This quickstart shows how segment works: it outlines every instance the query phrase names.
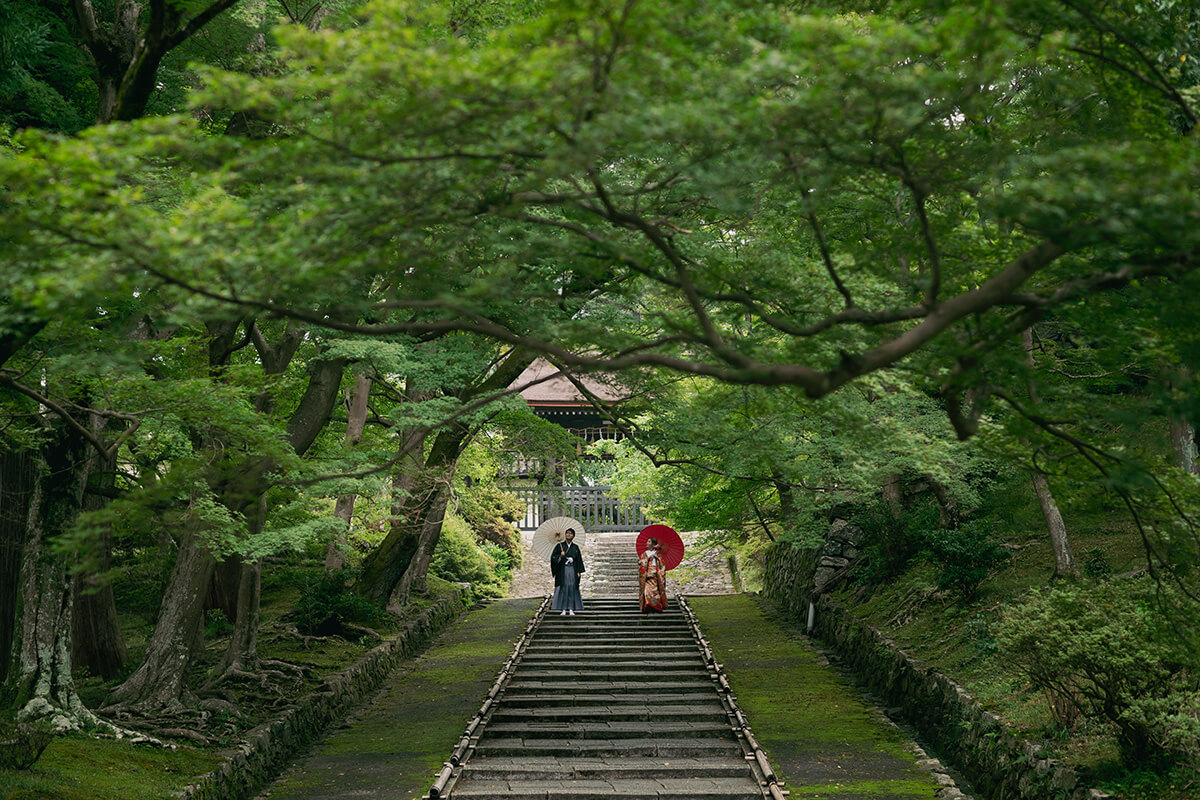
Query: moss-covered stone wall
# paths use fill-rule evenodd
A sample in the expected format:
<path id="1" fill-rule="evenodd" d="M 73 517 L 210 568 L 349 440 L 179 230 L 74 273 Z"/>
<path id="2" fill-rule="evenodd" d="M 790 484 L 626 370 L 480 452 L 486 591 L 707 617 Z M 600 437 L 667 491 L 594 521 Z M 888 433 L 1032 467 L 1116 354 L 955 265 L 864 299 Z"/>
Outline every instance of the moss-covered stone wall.
<path id="1" fill-rule="evenodd" d="M 272 780 L 296 753 L 315 739 L 350 710 L 377 691 L 402 660 L 423 651 L 436 636 L 465 611 L 468 605 L 466 592 L 456 591 L 439 600 L 406 625 L 395 637 L 371 650 L 359 663 L 329 678 L 322 690 L 298 699 L 295 706 L 278 719 L 252 730 L 241 745 L 217 768 L 186 788 L 180 795 L 180 800 L 241 800 L 250 797 Z"/>
<path id="2" fill-rule="evenodd" d="M 790 617 L 803 619 L 813 588 L 813 578 L 819 552 L 813 548 L 801 549 L 781 542 L 769 548 L 764 555 L 763 594 L 778 607 L 786 610 Z"/>

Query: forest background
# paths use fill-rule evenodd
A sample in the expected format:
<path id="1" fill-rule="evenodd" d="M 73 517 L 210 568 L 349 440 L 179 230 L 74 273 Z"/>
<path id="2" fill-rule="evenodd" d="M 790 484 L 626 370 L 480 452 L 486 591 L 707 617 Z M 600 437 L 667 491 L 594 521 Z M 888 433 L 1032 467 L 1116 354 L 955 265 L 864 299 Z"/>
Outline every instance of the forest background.
<path id="1" fill-rule="evenodd" d="M 520 510 L 497 486 L 514 462 L 567 465 L 580 451 L 565 433 L 529 414 L 510 385 L 538 355 L 576 374 L 617 374 L 630 399 L 601 409 L 625 440 L 595 448 L 582 470 L 646 501 L 659 517 L 740 552 L 749 572 L 763 546 L 817 546 L 834 518 L 851 521 L 863 539 L 837 590 L 1003 695 L 1016 679 L 1029 699 L 1026 727 L 1070 747 L 1106 781 L 1145 796 L 1192 796 L 1200 753 L 1198 651 L 1197 332 L 1199 12 L 1184 2 L 853 2 L 317 3 L 17 0 L 0 7 L 0 401 L 0 645 L 4 708 L 23 729 L 182 739 L 219 748 L 311 677 L 296 648 L 364 646 L 439 591 L 438 574 L 498 595 L 519 551 L 511 523 Z"/>

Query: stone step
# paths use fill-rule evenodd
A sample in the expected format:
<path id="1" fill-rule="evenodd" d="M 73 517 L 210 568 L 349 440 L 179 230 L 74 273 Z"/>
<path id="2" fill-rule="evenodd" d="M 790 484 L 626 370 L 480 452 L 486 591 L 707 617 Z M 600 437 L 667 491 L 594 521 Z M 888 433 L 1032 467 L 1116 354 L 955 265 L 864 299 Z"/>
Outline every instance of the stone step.
<path id="1" fill-rule="evenodd" d="M 672 694 L 681 689 L 686 691 L 707 688 L 711 693 L 716 691 L 711 679 L 701 673 L 694 677 L 685 677 L 669 681 L 618 680 L 612 679 L 599 680 L 577 679 L 565 682 L 559 678 L 545 681 L 526 678 L 518 670 L 505 693 L 512 690 L 522 690 L 528 693 L 552 693 L 560 691 L 582 697 L 591 695 L 622 692 L 644 693 L 643 700 L 645 696 L 659 697 Z"/>
<path id="2" fill-rule="evenodd" d="M 525 780 L 535 778 L 550 780 L 622 779 L 656 777 L 745 777 L 748 773 L 746 761 L 740 756 L 725 758 L 694 758 L 684 757 L 667 761 L 654 758 L 630 757 L 613 760 L 579 757 L 568 758 L 540 757 L 491 757 L 470 759 L 462 774 L 471 780 Z"/>
<path id="3" fill-rule="evenodd" d="M 652 662 L 643 662 L 624 668 L 608 665 L 594 665 L 582 668 L 571 666 L 535 669 L 519 667 L 514 674 L 514 682 L 519 680 L 525 683 L 536 682 L 544 682 L 559 686 L 569 686 L 578 681 L 598 682 L 607 680 L 616 683 L 636 682 L 654 685 L 659 684 L 668 684 L 692 680 L 709 680 L 707 672 L 691 669 L 657 669 Z"/>
<path id="4" fill-rule="evenodd" d="M 453 790 L 452 797 L 470 798 L 474 800 L 602 800 L 615 797 L 624 800 L 762 800 L 763 795 L 756 782 L 749 778 L 719 777 L 669 777 L 659 780 L 645 777 L 583 780 L 534 781 L 522 780 L 484 780 L 462 781 Z"/>
<path id="5" fill-rule="evenodd" d="M 526 739 L 514 737 L 510 738 L 484 738 L 478 742 L 475 753 L 484 757 L 505 756 L 532 756 L 620 758 L 625 757 L 655 757 L 667 760 L 683 757 L 741 756 L 741 749 L 733 739 L 702 738 L 698 737 L 679 738 L 565 739 Z"/>
<path id="6" fill-rule="evenodd" d="M 508 707 L 504 702 L 492 715 L 489 724 L 525 721 L 590 720 L 613 721 L 698 721 L 720 722 L 728 726 L 728 716 L 723 706 L 714 700 L 710 702 L 680 705 L 646 704 L 643 698 L 643 705 L 629 704 L 621 705 L 595 704 L 549 707 Z"/>
<path id="7" fill-rule="evenodd" d="M 598 665 L 629 666 L 635 664 L 650 664 L 666 669 L 693 669 L 704 664 L 699 649 L 687 648 L 655 649 L 651 654 L 640 648 L 629 648 L 625 650 L 610 648 L 605 651 L 581 652 L 550 649 L 527 650 L 522 657 L 521 664 L 533 668 L 542 668 L 546 666 L 565 666 L 569 667 Z"/>
<path id="8" fill-rule="evenodd" d="M 689 636 L 675 636 L 672 641 L 664 641 L 664 637 L 653 637 L 654 646 L 648 652 L 646 648 L 646 642 L 636 641 L 629 643 L 614 640 L 601 643 L 578 639 L 568 647 L 564 647 L 559 643 L 547 643 L 538 638 L 533 639 L 524 652 L 541 654 L 554 653 L 565 655 L 576 654 L 582 656 L 619 652 L 638 652 L 668 655 L 672 653 L 689 654 L 701 652 L 694 639 Z"/>
<path id="9" fill-rule="evenodd" d="M 511 685 L 503 694 L 502 703 L 498 706 L 497 713 L 502 709 L 527 709 L 600 705 L 612 707 L 645 705 L 647 698 L 643 695 L 599 690 L 582 693 L 526 689 Z M 692 687 L 673 687 L 669 693 L 663 692 L 655 695 L 655 702 L 688 703 L 713 701 L 716 692 L 709 681 Z"/>
<path id="10" fill-rule="evenodd" d="M 613 647 L 645 648 L 647 652 L 653 652 L 657 646 L 681 647 L 687 645 L 695 645 L 695 639 L 689 634 L 677 632 L 665 633 L 650 631 L 597 631 L 585 629 L 575 631 L 565 630 L 545 633 L 532 640 L 542 646 L 553 646 L 563 650 L 571 650 L 576 644 L 580 647 L 601 642 L 607 642 Z M 531 641 L 530 647 L 534 646 Z"/>
<path id="11" fill-rule="evenodd" d="M 520 722 L 489 722 L 480 741 L 519 738 L 527 743 L 534 741 L 570 739 L 575 740 L 636 740 L 651 737 L 663 742 L 679 737 L 735 741 L 735 736 L 727 718 L 715 722 L 703 721 L 653 719 L 648 721 L 594 720 L 587 721 L 581 720 L 560 721 L 556 720 L 536 720 Z"/>

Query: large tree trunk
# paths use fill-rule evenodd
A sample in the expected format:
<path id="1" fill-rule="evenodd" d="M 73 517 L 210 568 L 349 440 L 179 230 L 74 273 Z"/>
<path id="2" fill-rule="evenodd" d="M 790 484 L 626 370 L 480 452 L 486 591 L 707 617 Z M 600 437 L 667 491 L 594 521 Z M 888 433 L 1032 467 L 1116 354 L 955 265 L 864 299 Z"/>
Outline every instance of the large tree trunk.
<path id="1" fill-rule="evenodd" d="M 0 450 L 0 686 L 7 678 L 12 658 L 19 611 L 21 564 L 24 550 L 36 470 L 36 464 L 29 451 Z"/>
<path id="2" fill-rule="evenodd" d="M 257 635 L 260 617 L 262 559 L 248 561 L 239 558 L 237 603 L 233 617 L 234 627 L 230 642 L 221 661 L 214 670 L 214 675 L 219 679 L 231 674 L 242 674 L 254 668 L 257 657 Z M 265 527 L 266 499 L 265 494 L 251 521 L 251 536 L 260 536 Z"/>
<path id="3" fill-rule="evenodd" d="M 884 504 L 893 519 L 899 520 L 903 515 L 903 498 L 904 482 L 903 475 L 899 473 L 891 473 L 886 477 L 881 491 Z"/>
<path id="4" fill-rule="evenodd" d="M 205 596 L 214 565 L 214 560 L 208 550 L 199 543 L 195 531 L 185 530 L 181 536 L 176 558 L 155 626 L 142 663 L 134 673 L 111 693 L 108 699 L 109 706 L 119 704 L 127 710 L 150 713 L 176 708 L 180 705 L 184 676 L 191 657 L 196 631 L 202 620 Z"/>
<path id="5" fill-rule="evenodd" d="M 74 431 L 61 426 L 41 449 L 43 460 L 34 479 L 28 510 L 28 536 L 21 568 L 22 612 L 18 621 L 19 653 L 15 668 L 10 668 L 5 690 L 6 705 L 16 708 L 20 719 L 47 719 L 55 730 L 63 731 L 98 722 L 78 697 L 72 675 L 71 648 L 72 618 L 72 590 L 66 562 L 52 552 L 53 542 L 73 525 L 80 511 L 88 472 L 87 444 Z"/>
<path id="6" fill-rule="evenodd" d="M 72 639 L 72 655 L 75 668 L 86 668 L 91 672 L 108 680 L 118 677 L 126 665 L 128 654 L 117 616 L 113 589 L 106 576 L 111 564 L 111 537 L 106 529 L 102 535 L 94 570 L 75 575 L 72 585 L 74 608 Z"/>
<path id="7" fill-rule="evenodd" d="M 439 540 L 451 493 L 450 478 L 454 468 L 452 464 L 449 471 L 436 479 L 432 490 L 433 494 L 422 515 L 422 524 L 416 547 L 408 564 L 388 603 L 388 609 L 397 612 L 408 602 L 410 596 L 413 592 L 422 593 L 426 590 L 426 577 L 433 554 Z"/>
<path id="8" fill-rule="evenodd" d="M 363 434 L 369 409 L 368 403 L 371 384 L 371 378 L 360 374 L 356 376 L 346 404 L 347 412 L 347 428 L 344 441 L 347 448 L 353 448 L 360 440 Z M 337 535 L 328 544 L 325 560 L 325 569 L 329 572 L 334 572 L 344 569 L 349 530 L 357 495 L 353 492 L 347 492 L 337 498 L 333 515 L 343 523 Z"/>
<path id="9" fill-rule="evenodd" d="M 1186 472 L 1193 475 L 1200 474 L 1200 460 L 1198 460 L 1198 449 L 1196 431 L 1195 427 L 1189 422 L 1185 420 L 1171 420 L 1171 434 L 1179 466 Z"/>
<path id="10" fill-rule="evenodd" d="M 423 585 L 428 560 L 423 567 L 411 563 L 418 552 L 432 552 L 440 535 L 445 506 L 439 511 L 440 493 L 438 484 L 422 481 L 430 487 L 428 491 L 419 492 L 404 506 L 412 525 L 395 525 L 380 547 L 367 557 L 355 588 L 358 593 L 383 606 L 389 603 L 411 565 L 417 569 L 409 579 L 409 586 Z M 464 425 L 455 424 L 440 431 L 430 449 L 425 471 L 426 476 L 450 475 L 471 433 Z M 488 376 L 459 398 L 465 401 L 499 392 L 511 385 L 534 359 L 533 355 L 522 348 L 512 348 Z M 429 531 L 428 540 L 422 549 L 426 520 L 438 522 Z"/>
<path id="11" fill-rule="evenodd" d="M 73 579 L 74 608 L 72 642 L 72 658 L 76 668 L 85 668 L 106 679 L 115 679 L 125 667 L 128 656 L 116 609 L 114 594 L 107 575 L 111 565 L 111 535 L 106 525 L 96 545 L 96 555 L 88 562 L 88 568 L 80 571 Z M 116 456 L 101 454 L 93 449 L 90 454 L 88 489 L 83 498 L 83 511 L 98 511 L 106 506 L 115 492 Z M 99 435 L 107 422 L 93 413 L 90 422 L 92 429 Z"/>
<path id="12" fill-rule="evenodd" d="M 261 581 L 261 561 L 247 562 L 242 560 L 238 572 L 237 602 L 234 619 L 234 631 L 227 649 L 215 671 L 215 681 L 252 670 L 258 662 L 257 633 L 260 617 Z M 336 402 L 346 364 L 346 359 L 321 359 L 310 364 L 308 385 L 305 393 L 289 419 L 287 430 L 288 440 L 299 456 L 304 454 L 328 422 Z M 281 374 L 290 362 L 303 337 L 303 330 L 289 329 L 279 344 L 273 347 L 267 344 L 256 326 L 251 326 L 251 335 L 263 361 L 264 373 Z M 270 465 L 263 463 L 253 472 L 253 492 L 236 492 L 226 504 L 235 511 L 245 510 L 240 500 L 252 496 L 256 505 L 248 514 L 250 525 L 248 532 L 251 537 L 261 536 L 266 524 L 266 476 Z M 273 402 L 269 396 L 259 397 L 258 408 L 265 413 L 271 409 Z"/>
<path id="13" fill-rule="evenodd" d="M 1065 524 L 1046 477 L 1035 470 L 1033 474 L 1033 483 L 1049 533 L 1055 560 L 1054 578 L 1073 577 L 1078 576 L 1079 568 L 1074 556 Z M 1022 344 L 1026 354 L 1027 365 L 1035 369 L 1033 333 L 1031 328 L 1026 328 L 1022 333 Z M 1027 386 L 1030 402 L 1036 406 L 1041 402 L 1031 375 Z M 1028 447 L 1030 442 L 1022 442 Z"/>
<path id="14" fill-rule="evenodd" d="M 1176 417 L 1171 419 L 1170 426 L 1171 437 L 1178 464 L 1186 473 L 1195 475 L 1200 473 L 1200 460 L 1198 460 L 1198 445 L 1195 425 L 1186 418 Z M 1186 366 L 1184 372 L 1185 377 L 1189 376 Z"/>

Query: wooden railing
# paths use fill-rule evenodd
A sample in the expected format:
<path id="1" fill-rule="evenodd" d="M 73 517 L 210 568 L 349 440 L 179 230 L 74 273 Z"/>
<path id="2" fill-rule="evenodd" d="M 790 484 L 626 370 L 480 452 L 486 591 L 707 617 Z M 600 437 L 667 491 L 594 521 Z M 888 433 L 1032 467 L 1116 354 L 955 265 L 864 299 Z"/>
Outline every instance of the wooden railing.
<path id="1" fill-rule="evenodd" d="M 526 510 L 525 516 L 519 523 L 519 528 L 524 531 L 535 530 L 544 520 L 558 516 L 567 516 L 578 520 L 587 532 L 637 531 L 650 524 L 637 501 L 626 504 L 611 495 L 609 486 L 557 486 L 553 487 L 506 487 L 505 491 L 514 495 L 525 502 Z"/>

